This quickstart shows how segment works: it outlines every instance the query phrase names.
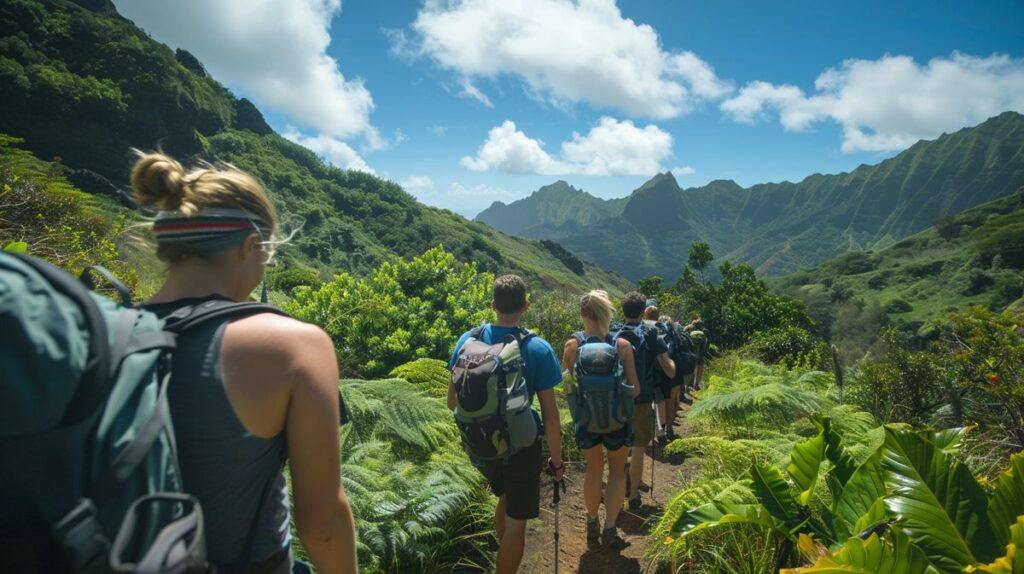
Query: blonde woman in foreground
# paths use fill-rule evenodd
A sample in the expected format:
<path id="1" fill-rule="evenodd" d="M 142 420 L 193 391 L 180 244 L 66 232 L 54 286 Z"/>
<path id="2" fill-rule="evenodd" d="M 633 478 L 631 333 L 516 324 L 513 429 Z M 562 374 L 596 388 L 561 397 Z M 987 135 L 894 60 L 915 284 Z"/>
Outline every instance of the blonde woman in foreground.
<path id="1" fill-rule="evenodd" d="M 318 327 L 272 313 L 259 313 L 235 320 L 217 318 L 179 337 L 168 392 L 184 488 L 199 499 L 205 516 L 207 558 L 222 572 L 287 574 L 292 570 L 289 502 L 283 468 L 288 461 L 294 493 L 294 521 L 303 546 L 320 574 L 348 573 L 357 571 L 354 523 L 349 503 L 341 483 L 338 435 L 339 416 L 338 371 L 332 340 Z M 227 305 L 248 300 L 262 280 L 277 243 L 277 213 L 257 180 L 231 167 L 207 167 L 188 171 L 166 154 L 141 154 L 131 176 L 137 203 L 159 209 L 152 229 L 157 243 L 156 256 L 168 265 L 165 283 L 143 307 L 163 317 L 185 307 L 211 302 Z"/>
<path id="2" fill-rule="evenodd" d="M 622 508 L 625 496 L 625 470 L 629 447 L 632 443 L 632 428 L 628 424 L 616 431 L 600 434 L 590 432 L 576 424 L 576 444 L 584 455 L 586 466 L 584 489 L 585 504 L 587 512 L 587 537 L 589 542 L 599 541 L 602 545 L 618 549 L 628 545 L 617 531 L 616 520 Z M 563 372 L 573 373 L 582 341 L 589 341 L 595 338 L 606 342 L 614 347 L 629 384 L 633 386 L 633 398 L 638 395 L 640 388 L 635 369 L 633 352 L 629 342 L 621 339 L 612 340 L 609 331 L 614 306 L 604 290 L 593 290 L 581 297 L 580 315 L 584 325 L 583 331 L 565 343 L 562 361 Z M 605 526 L 601 528 L 598 514 L 602 496 L 601 488 L 604 471 L 604 459 L 606 452 L 608 461 L 608 479 L 603 495 L 605 506 Z"/>

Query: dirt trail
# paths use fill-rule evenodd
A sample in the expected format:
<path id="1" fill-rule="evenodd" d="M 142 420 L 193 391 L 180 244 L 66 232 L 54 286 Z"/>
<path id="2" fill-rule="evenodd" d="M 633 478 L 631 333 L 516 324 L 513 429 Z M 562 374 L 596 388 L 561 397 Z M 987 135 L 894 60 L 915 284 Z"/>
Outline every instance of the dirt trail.
<path id="1" fill-rule="evenodd" d="M 582 492 L 584 469 L 582 461 L 567 461 L 567 493 L 561 498 L 560 511 L 559 574 L 629 574 L 645 572 L 647 565 L 643 558 L 647 548 L 649 530 L 661 514 L 664 504 L 675 491 L 680 479 L 681 462 L 662 459 L 660 445 L 656 450 L 654 477 L 655 490 L 653 498 L 647 488 L 650 477 L 651 448 L 647 449 L 641 497 L 644 504 L 639 514 L 633 514 L 624 507 L 618 519 L 618 526 L 630 545 L 621 551 L 605 549 L 598 544 L 588 544 L 585 531 L 586 512 Z M 554 572 L 554 512 L 549 508 L 552 497 L 552 488 L 549 482 L 542 487 L 541 497 L 542 505 L 540 519 L 529 521 L 524 559 L 519 572 L 523 574 L 544 574 Z M 676 433 L 682 433 L 681 423 L 685 410 L 676 421 Z M 603 521 L 603 504 L 600 513 Z"/>

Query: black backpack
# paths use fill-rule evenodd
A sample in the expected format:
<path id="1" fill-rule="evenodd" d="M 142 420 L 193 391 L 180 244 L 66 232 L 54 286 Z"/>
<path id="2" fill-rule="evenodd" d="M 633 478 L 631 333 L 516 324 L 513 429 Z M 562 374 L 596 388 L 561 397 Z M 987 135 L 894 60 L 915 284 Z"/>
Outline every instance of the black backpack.
<path id="1" fill-rule="evenodd" d="M 647 343 L 648 326 L 642 323 L 637 325 L 624 324 L 611 334 L 613 341 L 622 338 L 628 341 L 632 347 L 634 356 L 634 363 L 640 386 L 640 393 L 634 402 L 641 403 L 648 403 L 654 401 L 655 385 L 657 381 L 655 369 L 661 369 L 655 357 L 650 357 L 650 350 Z"/>
<path id="2" fill-rule="evenodd" d="M 682 381 L 683 377 L 694 373 L 697 363 L 696 346 L 680 323 L 670 324 L 664 323 L 663 327 L 666 333 L 666 339 L 669 349 L 669 354 L 676 366 L 676 381 Z"/>

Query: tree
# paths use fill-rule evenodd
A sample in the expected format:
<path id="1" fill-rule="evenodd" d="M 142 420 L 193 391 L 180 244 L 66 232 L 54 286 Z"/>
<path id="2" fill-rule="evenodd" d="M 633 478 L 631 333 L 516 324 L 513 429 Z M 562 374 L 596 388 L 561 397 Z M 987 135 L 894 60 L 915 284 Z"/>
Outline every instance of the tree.
<path id="1" fill-rule="evenodd" d="M 688 266 L 696 270 L 702 283 L 706 282 L 704 271 L 714 258 L 710 248 L 709 244 L 703 241 L 698 241 L 691 244 L 689 252 Z"/>
<path id="2" fill-rule="evenodd" d="M 659 276 L 652 276 L 638 279 L 637 290 L 649 298 L 657 298 L 663 291 L 663 277 Z"/>

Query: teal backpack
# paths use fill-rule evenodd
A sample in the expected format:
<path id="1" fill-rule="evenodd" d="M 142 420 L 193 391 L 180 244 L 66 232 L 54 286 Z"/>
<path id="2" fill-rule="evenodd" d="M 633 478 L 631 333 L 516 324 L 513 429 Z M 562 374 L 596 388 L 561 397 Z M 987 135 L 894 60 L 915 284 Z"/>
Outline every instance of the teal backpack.
<path id="1" fill-rule="evenodd" d="M 595 337 L 585 338 L 581 331 L 574 335 L 578 345 L 577 359 L 574 364 L 575 387 L 569 395 L 569 405 L 576 429 L 597 434 L 611 433 L 630 426 L 634 412 L 634 403 L 632 397 L 633 388 L 625 379 L 623 367 L 611 336 L 604 338 Z"/>
<path id="2" fill-rule="evenodd" d="M 206 561 L 202 511 L 196 498 L 183 493 L 167 397 L 171 360 L 176 335 L 211 318 L 277 310 L 261 304 L 233 304 L 232 309 L 182 309 L 164 323 L 153 314 L 132 306 L 126 287 L 103 268 L 88 268 L 79 279 L 37 259 L 0 252 L 0 460 L 0 572 L 50 572 L 186 574 L 211 571 Z M 92 291 L 92 272 L 97 272 L 121 292 L 120 305 Z"/>

